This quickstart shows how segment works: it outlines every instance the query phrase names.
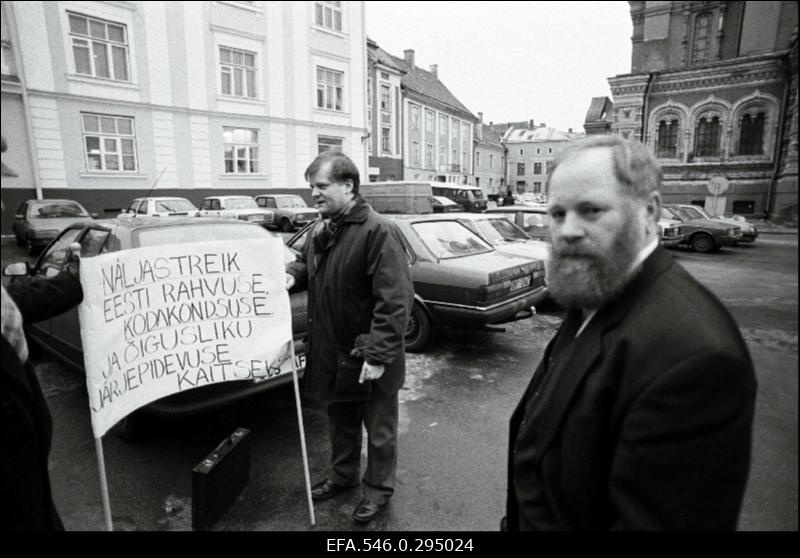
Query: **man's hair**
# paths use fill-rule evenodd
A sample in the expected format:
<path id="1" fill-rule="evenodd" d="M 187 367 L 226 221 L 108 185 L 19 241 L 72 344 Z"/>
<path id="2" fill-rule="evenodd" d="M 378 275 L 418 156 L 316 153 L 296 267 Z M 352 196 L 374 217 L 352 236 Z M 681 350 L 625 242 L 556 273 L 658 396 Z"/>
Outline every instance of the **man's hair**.
<path id="1" fill-rule="evenodd" d="M 333 150 L 327 150 L 317 156 L 307 168 L 305 171 L 304 177 L 308 182 L 312 176 L 316 174 L 323 165 L 328 162 L 331 163 L 329 176 L 329 180 L 337 182 L 341 182 L 345 180 L 352 180 L 353 184 L 352 193 L 357 194 L 359 190 L 360 180 L 358 169 L 351 159 L 342 152 Z"/>
<path id="2" fill-rule="evenodd" d="M 660 167 L 654 156 L 643 143 L 623 139 L 617 136 L 601 135 L 594 136 L 571 143 L 556 156 L 547 180 L 547 192 L 553 175 L 560 164 L 582 152 L 597 148 L 607 148 L 611 149 L 614 172 L 623 194 L 627 195 L 633 198 L 644 199 L 651 193 L 660 189 L 662 176 Z"/>

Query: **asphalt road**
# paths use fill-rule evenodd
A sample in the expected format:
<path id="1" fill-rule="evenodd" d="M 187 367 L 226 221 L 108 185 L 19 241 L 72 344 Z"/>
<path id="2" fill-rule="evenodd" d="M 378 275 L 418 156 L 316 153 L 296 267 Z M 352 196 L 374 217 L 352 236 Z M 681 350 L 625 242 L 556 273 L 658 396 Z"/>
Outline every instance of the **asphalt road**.
<path id="1" fill-rule="evenodd" d="M 400 395 L 400 446 L 397 489 L 387 514 L 363 529 L 354 525 L 349 515 L 360 497 L 357 490 L 315 505 L 316 530 L 496 530 L 504 507 L 508 418 L 545 346 L 561 321 L 561 311 L 545 307 L 533 318 L 509 325 L 504 332 L 443 332 L 432 350 L 420 355 L 409 355 L 408 380 Z M 230 510 L 214 527 L 220 530 L 304 530 L 309 528 L 299 436 L 291 384 L 218 413 L 184 420 L 153 420 L 146 440 L 128 444 L 109 434 L 103 440 L 113 516 L 116 530 L 187 530 L 191 528 L 191 469 L 239 425 L 251 429 L 251 479 Z M 703 256 L 682 249 L 672 251 L 680 263 L 721 297 L 738 320 L 756 363 L 759 385 L 755 424 L 752 469 L 739 526 L 745 530 L 796 530 L 798 513 L 797 410 L 798 267 L 797 235 L 762 235 L 755 246 L 742 246 Z M 103 529 L 100 490 L 85 387 L 81 376 L 40 355 L 35 362 L 55 421 L 51 465 L 55 500 L 68 530 Z M 322 478 L 328 462 L 327 421 L 321 407 L 305 402 L 303 414 L 312 480 Z M 25 258 L 23 253 L 5 240 L 2 246 L 2 265 Z"/>

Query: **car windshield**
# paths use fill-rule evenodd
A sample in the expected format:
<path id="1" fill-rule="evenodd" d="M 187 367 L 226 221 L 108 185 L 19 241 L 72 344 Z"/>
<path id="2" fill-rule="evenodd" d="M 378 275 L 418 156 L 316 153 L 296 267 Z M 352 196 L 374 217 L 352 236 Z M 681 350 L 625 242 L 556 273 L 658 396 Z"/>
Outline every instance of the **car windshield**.
<path id="1" fill-rule="evenodd" d="M 491 243 L 496 244 L 499 242 L 511 242 L 528 240 L 529 238 L 522 230 L 506 219 L 499 218 L 493 219 L 484 219 L 477 222 L 483 236 L 488 239 Z"/>
<path id="2" fill-rule="evenodd" d="M 189 200 L 177 198 L 179 199 L 160 200 L 156 202 L 156 212 L 166 212 L 171 213 L 196 211 L 197 209 Z"/>
<path id="3" fill-rule="evenodd" d="M 694 211 L 689 208 L 678 207 L 673 209 L 680 217 L 681 219 L 686 220 L 692 220 L 703 219 L 702 215 L 698 212 Z"/>
<path id="4" fill-rule="evenodd" d="M 206 241 L 233 241 L 247 239 L 271 238 L 273 235 L 261 227 L 253 225 L 245 225 L 218 223 L 213 225 L 203 224 L 194 224 L 163 226 L 141 229 L 134 231 L 134 245 L 138 247 L 157 246 L 171 244 L 183 244 Z M 296 255 L 284 245 L 284 264 L 294 261 Z"/>
<path id="5" fill-rule="evenodd" d="M 226 209 L 244 209 L 259 208 L 255 200 L 251 198 L 228 198 L 226 201 Z"/>
<path id="6" fill-rule="evenodd" d="M 38 204 L 33 206 L 30 214 L 31 218 L 40 218 L 44 219 L 51 218 L 89 217 L 87 211 L 77 203 L 63 202 L 56 203 Z"/>
<path id="7" fill-rule="evenodd" d="M 697 219 L 698 218 L 711 219 L 713 218 L 706 212 L 704 208 L 697 206 L 692 207 L 687 207 L 685 208 L 688 212 L 693 213 L 698 215 Z"/>
<path id="8" fill-rule="evenodd" d="M 283 208 L 287 209 L 292 208 L 308 208 L 304 200 L 299 196 L 290 196 L 292 197 L 280 198 L 276 198 L 277 206 L 279 208 Z"/>
<path id="9" fill-rule="evenodd" d="M 413 229 L 422 241 L 435 257 L 439 259 L 446 259 L 466 256 L 493 251 L 492 247 L 464 226 L 456 221 L 430 221 L 411 224 Z"/>

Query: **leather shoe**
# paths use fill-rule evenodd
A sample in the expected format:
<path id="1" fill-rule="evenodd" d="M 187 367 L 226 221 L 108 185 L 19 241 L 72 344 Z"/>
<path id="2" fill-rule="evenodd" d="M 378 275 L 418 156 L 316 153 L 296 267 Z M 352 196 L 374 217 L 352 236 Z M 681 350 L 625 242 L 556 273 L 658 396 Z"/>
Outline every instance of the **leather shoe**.
<path id="1" fill-rule="evenodd" d="M 331 480 L 326 478 L 312 487 L 311 494 L 313 500 L 318 501 L 325 500 L 337 496 L 337 495 L 358 485 L 348 486 L 339 485 L 334 483 Z"/>
<path id="2" fill-rule="evenodd" d="M 359 523 L 368 523 L 376 518 L 385 505 L 380 505 L 367 499 L 363 499 L 355 508 L 352 515 L 353 520 Z"/>

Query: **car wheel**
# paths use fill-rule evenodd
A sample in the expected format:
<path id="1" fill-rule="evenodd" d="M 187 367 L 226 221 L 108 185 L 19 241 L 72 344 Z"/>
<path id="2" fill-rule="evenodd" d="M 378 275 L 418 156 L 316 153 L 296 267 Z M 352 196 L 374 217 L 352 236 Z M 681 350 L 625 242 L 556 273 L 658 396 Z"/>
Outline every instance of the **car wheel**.
<path id="1" fill-rule="evenodd" d="M 712 251 L 715 247 L 714 239 L 709 235 L 704 233 L 699 233 L 694 235 L 691 239 L 691 243 L 693 250 L 698 252 L 705 253 Z"/>
<path id="2" fill-rule="evenodd" d="M 140 412 L 134 411 L 119 421 L 111 430 L 120 439 L 127 442 L 135 442 L 140 441 L 145 438 L 147 427 L 147 417 Z"/>
<path id="3" fill-rule="evenodd" d="M 431 322 L 429 317 L 420 304 L 414 302 L 409 320 L 405 336 L 405 350 L 408 352 L 421 352 L 428 343 L 431 337 Z"/>
<path id="4" fill-rule="evenodd" d="M 280 222 L 280 230 L 283 232 L 290 232 L 294 229 L 291 223 L 288 218 L 283 218 Z"/>

